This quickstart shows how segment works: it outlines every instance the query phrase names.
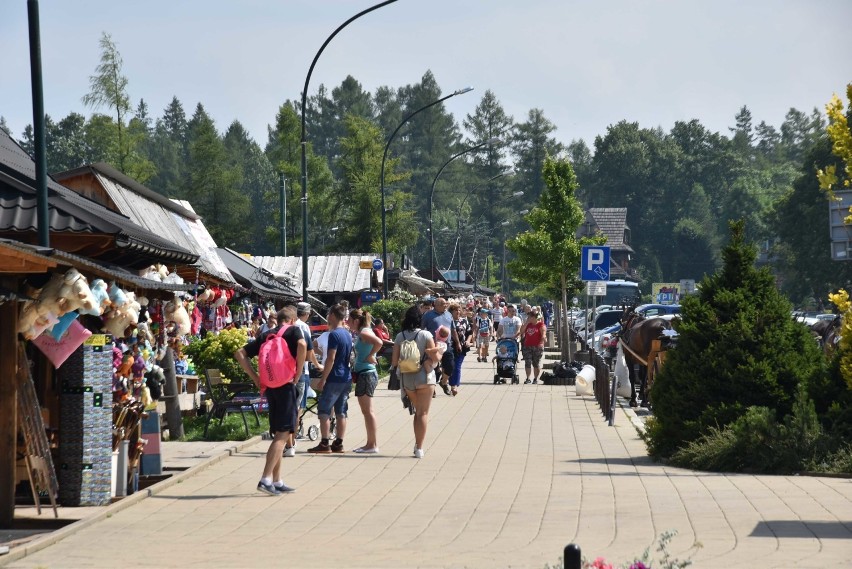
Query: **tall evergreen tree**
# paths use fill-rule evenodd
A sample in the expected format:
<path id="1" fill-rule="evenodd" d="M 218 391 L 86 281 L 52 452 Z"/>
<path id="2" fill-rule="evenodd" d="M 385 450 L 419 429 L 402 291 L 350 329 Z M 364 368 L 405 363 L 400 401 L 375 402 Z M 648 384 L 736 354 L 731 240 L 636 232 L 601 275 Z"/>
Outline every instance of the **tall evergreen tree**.
<path id="1" fill-rule="evenodd" d="M 530 109 L 526 122 L 517 124 L 511 138 L 511 151 L 514 157 L 516 188 L 525 192 L 524 202 L 531 203 L 537 201 L 544 187 L 543 172 L 543 167 L 546 156 L 558 156 L 563 151 L 563 147 L 551 134 L 556 131 L 556 126 L 545 117 L 542 109 Z M 578 165 L 574 164 L 575 172 Z"/>
<path id="2" fill-rule="evenodd" d="M 203 219 L 214 240 L 221 246 L 244 249 L 250 241 L 249 221 L 250 217 L 250 197 L 241 192 L 241 173 L 239 169 L 229 166 L 224 146 L 212 120 L 199 102 L 190 123 L 189 136 L 189 174 L 183 197 L 188 200 Z"/>
<path id="3" fill-rule="evenodd" d="M 775 410 L 782 417 L 790 413 L 799 385 L 817 381 L 823 372 L 823 361 L 809 332 L 790 318 L 790 304 L 776 289 L 773 277 L 767 269 L 755 269 L 756 249 L 746 241 L 744 221 L 731 223 L 731 240 L 723 252 L 724 264 L 721 270 L 702 281 L 698 294 L 686 297 L 682 302 L 682 317 L 677 348 L 670 350 L 666 362 L 652 387 L 655 421 L 649 426 L 648 447 L 653 456 L 667 457 L 688 442 L 696 440 L 711 427 L 723 427 L 740 417 L 749 406 L 764 406 Z"/>

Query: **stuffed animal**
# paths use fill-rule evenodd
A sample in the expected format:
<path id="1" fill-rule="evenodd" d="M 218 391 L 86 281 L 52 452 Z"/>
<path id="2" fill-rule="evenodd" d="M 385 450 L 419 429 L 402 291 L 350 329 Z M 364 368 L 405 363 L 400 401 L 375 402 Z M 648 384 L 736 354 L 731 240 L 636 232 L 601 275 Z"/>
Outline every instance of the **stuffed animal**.
<path id="1" fill-rule="evenodd" d="M 132 353 L 129 352 L 123 355 L 121 366 L 117 369 L 116 374 L 118 377 L 129 378 L 132 376 L 132 370 L 135 359 Z"/>
<path id="2" fill-rule="evenodd" d="M 125 293 L 122 291 L 124 302 L 120 307 L 115 307 L 104 315 L 104 324 L 103 329 L 117 338 L 125 338 L 128 327 L 137 325 L 138 320 L 141 307 L 135 298 L 135 293 L 131 292 Z"/>
<path id="3" fill-rule="evenodd" d="M 109 296 L 107 284 L 101 279 L 96 279 L 92 281 L 90 288 L 92 295 L 95 300 L 95 306 L 90 309 L 82 308 L 78 311 L 82 314 L 87 314 L 100 317 L 111 303 Z"/>
<path id="4" fill-rule="evenodd" d="M 126 304 L 127 300 L 126 294 L 121 288 L 117 286 L 115 282 L 112 282 L 109 287 L 109 298 L 114 308 L 118 309 L 122 307 Z"/>
<path id="5" fill-rule="evenodd" d="M 64 274 L 54 273 L 46 285 L 39 291 L 33 295 L 35 299 L 24 304 L 21 310 L 18 326 L 18 331 L 28 339 L 33 339 L 42 333 L 45 328 L 52 326 L 56 319 L 71 311 L 79 309 L 91 310 L 96 306 L 97 301 L 93 295 L 84 276 L 72 268 Z"/>
<path id="6" fill-rule="evenodd" d="M 164 322 L 167 324 L 174 323 L 173 335 L 177 336 L 183 336 L 190 332 L 190 319 L 182 300 L 176 296 L 164 305 Z"/>

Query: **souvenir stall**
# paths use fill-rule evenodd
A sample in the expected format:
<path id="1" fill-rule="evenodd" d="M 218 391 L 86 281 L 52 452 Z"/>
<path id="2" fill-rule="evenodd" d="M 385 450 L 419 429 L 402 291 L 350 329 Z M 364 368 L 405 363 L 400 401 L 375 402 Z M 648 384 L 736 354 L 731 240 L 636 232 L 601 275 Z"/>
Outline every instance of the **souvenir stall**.
<path id="1" fill-rule="evenodd" d="M 189 317 L 180 294 L 191 288 L 175 275 L 161 283 L 115 268 L 110 268 L 57 250 L 55 256 L 65 262 L 73 262 L 91 277 L 91 281 L 75 267 L 58 269 L 41 288 L 34 287 L 28 292 L 33 299 L 21 307 L 17 330 L 23 338 L 32 341 L 27 357 L 41 369 L 43 400 L 48 417 L 56 417 L 47 428 L 57 433 L 59 500 L 64 505 L 104 505 L 113 497 L 132 492 L 139 474 L 145 474 L 145 455 L 159 455 L 159 428 L 153 436 L 143 437 L 143 421 L 155 414 L 156 400 L 162 397 L 171 362 L 167 360 L 166 336 L 180 336 L 189 332 Z"/>

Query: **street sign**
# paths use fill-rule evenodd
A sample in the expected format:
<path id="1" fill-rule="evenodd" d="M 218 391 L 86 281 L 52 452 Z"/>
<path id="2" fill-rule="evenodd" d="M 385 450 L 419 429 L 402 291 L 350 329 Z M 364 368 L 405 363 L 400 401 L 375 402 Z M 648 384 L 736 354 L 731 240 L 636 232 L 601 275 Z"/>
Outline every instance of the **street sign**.
<path id="1" fill-rule="evenodd" d="M 695 281 L 694 279 L 681 279 L 679 285 L 680 283 L 680 296 L 682 297 L 686 295 L 695 293 L 696 290 Z"/>
<path id="2" fill-rule="evenodd" d="M 606 281 L 587 281 L 586 294 L 589 296 L 606 296 L 607 290 L 607 285 Z"/>
<path id="3" fill-rule="evenodd" d="M 368 305 L 376 302 L 381 300 L 381 292 L 361 292 L 361 301 L 362 305 Z"/>
<path id="4" fill-rule="evenodd" d="M 373 260 L 372 265 L 373 270 L 377 271 L 381 271 L 383 267 L 383 264 L 381 259 L 377 259 Z"/>
<path id="5" fill-rule="evenodd" d="M 580 278 L 584 281 L 608 281 L 610 274 L 610 247 L 606 246 L 583 246 L 581 257 L 581 271 Z"/>
<path id="6" fill-rule="evenodd" d="M 359 262 L 359 268 L 361 269 L 368 270 L 372 269 L 373 265 L 373 262 L 369 260 L 362 260 L 360 261 Z"/>

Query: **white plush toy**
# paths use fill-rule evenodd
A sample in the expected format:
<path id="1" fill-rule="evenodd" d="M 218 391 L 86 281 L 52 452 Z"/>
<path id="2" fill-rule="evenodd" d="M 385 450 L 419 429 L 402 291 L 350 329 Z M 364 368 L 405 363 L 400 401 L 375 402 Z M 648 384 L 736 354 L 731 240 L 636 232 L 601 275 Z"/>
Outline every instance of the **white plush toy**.
<path id="1" fill-rule="evenodd" d="M 75 269 L 71 268 L 64 274 L 54 273 L 46 285 L 35 295 L 35 300 L 26 302 L 22 308 L 19 320 L 18 331 L 28 339 L 32 339 L 38 336 L 45 328 L 50 326 L 49 322 L 51 318 L 58 318 L 71 311 L 81 309 L 86 311 L 91 310 L 98 306 L 98 302 L 88 285 L 86 278 Z"/>
<path id="2" fill-rule="evenodd" d="M 103 329 L 117 338 L 123 338 L 128 327 L 137 324 L 141 307 L 135 298 L 135 293 L 131 292 L 124 293 L 126 302 L 121 307 L 111 309 L 105 316 Z"/>
<path id="3" fill-rule="evenodd" d="M 191 328 L 191 323 L 189 315 L 182 301 L 179 297 L 175 296 L 175 298 L 164 305 L 164 322 L 167 328 L 174 322 L 176 336 L 182 336 L 190 332 Z"/>

